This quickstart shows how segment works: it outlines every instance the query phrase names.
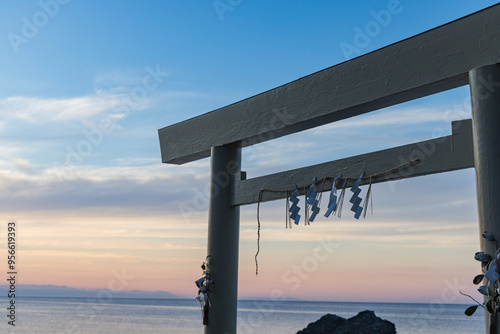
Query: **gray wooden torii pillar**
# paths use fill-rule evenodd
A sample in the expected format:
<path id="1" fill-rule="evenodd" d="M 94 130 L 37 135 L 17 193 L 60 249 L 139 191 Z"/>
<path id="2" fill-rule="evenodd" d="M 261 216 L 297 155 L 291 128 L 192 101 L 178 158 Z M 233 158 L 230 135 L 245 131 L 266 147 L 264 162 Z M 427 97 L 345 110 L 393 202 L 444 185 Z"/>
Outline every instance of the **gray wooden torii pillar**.
<path id="1" fill-rule="evenodd" d="M 210 304 L 208 311 L 208 324 L 205 331 L 208 334 L 223 333 L 234 333 L 236 329 L 236 323 L 238 268 L 240 211 L 238 206 L 231 205 L 232 189 L 234 176 L 239 174 L 241 167 L 241 150 L 239 143 L 213 147 L 211 151 L 211 171 L 209 217 L 207 252 L 209 256 L 210 279 L 215 283 L 210 287 L 211 293 Z"/>
<path id="2" fill-rule="evenodd" d="M 211 156 L 211 188 L 208 247 L 209 265 L 214 284 L 209 297 L 211 302 L 205 334 L 236 334 L 236 318 L 239 223 L 239 206 L 248 204 L 285 198 L 286 192 L 267 192 L 260 195 L 260 189 L 293 190 L 295 184 L 302 189 L 309 185 L 314 177 L 321 179 L 341 174 L 346 178 L 357 179 L 362 168 L 366 175 L 376 175 L 371 182 L 376 183 L 476 167 L 480 233 L 487 230 L 500 240 L 498 193 L 500 178 L 495 172 L 500 154 L 499 131 L 500 125 L 498 79 L 498 65 L 492 65 L 500 62 L 498 44 L 500 40 L 500 3 L 486 9 L 383 48 L 211 112 L 158 130 L 163 163 L 181 164 Z M 452 134 L 425 141 L 260 177 L 248 179 L 240 172 L 241 148 L 276 138 L 469 84 L 470 80 L 474 120 L 453 121 Z M 481 250 L 494 255 L 495 248 L 481 240 Z M 331 180 L 317 185 L 317 191 L 325 191 L 332 187 Z M 485 320 L 487 329 L 496 321 L 486 314 Z"/>
<path id="3" fill-rule="evenodd" d="M 469 75 L 472 107 L 474 154 L 476 177 L 479 225 L 480 232 L 487 231 L 500 241 L 500 64 L 474 68 Z M 495 317 L 485 311 L 487 333 L 500 334 L 500 326 L 493 328 L 497 325 Z M 494 257 L 496 252 L 496 244 L 480 237 L 481 250 Z"/>

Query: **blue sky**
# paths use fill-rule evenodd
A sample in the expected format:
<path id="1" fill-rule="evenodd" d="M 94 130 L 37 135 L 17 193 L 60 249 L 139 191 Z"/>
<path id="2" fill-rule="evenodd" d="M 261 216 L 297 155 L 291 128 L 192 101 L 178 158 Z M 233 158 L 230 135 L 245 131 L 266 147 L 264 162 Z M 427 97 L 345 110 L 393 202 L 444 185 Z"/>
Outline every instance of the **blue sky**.
<path id="1" fill-rule="evenodd" d="M 351 56 L 364 54 L 495 4 L 491 1 L 270 1 L 220 0 L 218 10 L 212 1 L 46 1 L 35 2 L 3 1 L 0 6 L 0 190 L 2 220 L 16 219 L 21 227 L 21 241 L 25 256 L 24 279 L 27 284 L 54 284 L 93 288 L 105 286 L 110 275 L 108 268 L 125 268 L 137 276 L 129 288 L 167 290 L 185 297 L 196 294 L 191 283 L 200 274 L 199 265 L 206 255 L 206 202 L 202 201 L 186 220 L 179 209 L 185 205 L 192 207 L 208 182 L 208 159 L 181 166 L 161 165 L 157 129 L 212 110 L 347 60 L 341 45 L 355 45 L 357 31 L 376 21 L 374 14 L 393 9 L 385 24 Z M 290 297 L 315 299 L 403 301 L 407 300 L 429 302 L 438 297 L 446 282 L 457 279 L 473 293 L 471 280 L 479 268 L 472 258 L 478 244 L 473 170 L 469 170 L 374 186 L 375 215 L 360 223 L 348 217 L 334 223 L 324 220 L 313 226 L 284 232 L 281 200 L 263 205 L 262 277 L 253 277 L 256 226 L 254 205 L 242 208 L 240 291 L 242 296 L 266 296 L 273 287 L 283 285 L 282 275 L 316 247 L 318 236 L 329 234 L 339 242 L 339 250 L 304 281 L 299 290 L 287 291 Z M 251 177 L 431 138 L 436 129 L 446 134 L 451 132 L 450 121 L 471 117 L 467 86 L 245 149 L 243 165 Z M 371 292 L 350 296 L 341 290 L 330 289 L 326 294 L 318 288 L 326 277 L 334 276 L 351 288 L 364 281 L 362 269 L 351 264 L 351 256 L 358 258 L 372 254 L 368 267 L 375 283 L 365 283 Z M 350 282 L 339 278 L 350 273 L 357 277 Z M 392 281 L 381 283 L 390 272 Z M 70 155 L 80 149 L 86 154 Z"/>

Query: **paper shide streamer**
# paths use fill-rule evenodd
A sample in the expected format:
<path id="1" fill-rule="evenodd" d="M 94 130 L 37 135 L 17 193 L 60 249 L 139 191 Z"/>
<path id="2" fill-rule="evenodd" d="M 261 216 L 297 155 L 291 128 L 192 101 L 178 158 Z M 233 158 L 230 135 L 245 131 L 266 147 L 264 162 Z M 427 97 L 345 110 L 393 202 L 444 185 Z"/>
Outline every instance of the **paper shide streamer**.
<path id="1" fill-rule="evenodd" d="M 296 185 L 294 190 L 288 190 L 261 189 L 259 193 L 257 204 L 258 237 L 257 244 L 257 251 L 255 256 L 256 270 L 256 275 L 258 275 L 258 255 L 260 251 L 260 206 L 265 192 L 284 194 L 286 199 L 286 228 L 292 228 L 292 222 L 297 226 L 301 219 L 299 203 L 299 189 L 303 188 L 305 198 L 304 211 L 304 219 L 306 225 L 314 221 L 320 211 L 322 194 L 326 182 L 332 182 L 327 209 L 324 215 L 327 218 L 334 216 L 341 218 L 342 210 L 347 184 L 352 184 L 350 190 L 352 194 L 349 201 L 352 205 L 351 210 L 354 214 L 354 219 L 359 219 L 362 214 L 365 219 L 369 206 L 373 215 L 372 185 L 372 181 L 382 177 L 386 179 L 390 179 L 392 174 L 402 169 L 419 163 L 421 159 L 415 159 L 386 171 L 365 176 L 364 170 L 357 179 L 349 178 L 343 178 L 341 173 L 336 177 L 326 177 L 319 180 L 314 177 L 312 183 L 301 188 Z M 368 188 L 364 200 L 364 202 L 360 195 L 362 191 L 360 187 L 361 183 L 368 184 Z M 340 189 L 340 195 L 336 194 Z"/>
<path id="2" fill-rule="evenodd" d="M 307 192 L 306 197 L 306 213 L 309 208 L 312 212 L 311 216 L 310 217 L 307 213 L 305 216 L 309 218 L 306 220 L 306 224 L 309 225 L 309 222 L 313 222 L 316 217 L 319 213 L 320 210 L 319 205 L 319 194 L 315 192 L 315 186 L 316 178 L 314 178 L 312 183 Z"/>
<path id="3" fill-rule="evenodd" d="M 353 194 L 350 200 L 350 203 L 352 203 L 351 211 L 355 212 L 354 217 L 354 218 L 359 219 L 364 207 L 360 206 L 360 205 L 362 201 L 361 197 L 359 196 L 361 192 L 361 188 L 359 188 L 364 173 L 362 173 L 358 180 L 354 183 L 350 190 Z"/>
<path id="4" fill-rule="evenodd" d="M 333 212 L 335 215 L 335 211 L 336 211 L 338 206 L 337 203 L 337 191 L 336 184 L 337 180 L 341 177 L 340 173 L 339 176 L 335 178 L 333 182 L 332 183 L 332 188 L 330 192 L 329 202 L 328 204 L 328 208 L 324 215 L 327 219 Z"/>
<path id="5" fill-rule="evenodd" d="M 298 205 L 299 201 L 300 201 L 298 197 L 298 189 L 297 187 L 290 197 L 289 200 L 292 204 L 289 209 L 290 215 L 290 219 L 293 220 L 296 225 L 298 225 L 300 221 L 301 216 L 298 214 L 300 210 L 300 208 Z"/>

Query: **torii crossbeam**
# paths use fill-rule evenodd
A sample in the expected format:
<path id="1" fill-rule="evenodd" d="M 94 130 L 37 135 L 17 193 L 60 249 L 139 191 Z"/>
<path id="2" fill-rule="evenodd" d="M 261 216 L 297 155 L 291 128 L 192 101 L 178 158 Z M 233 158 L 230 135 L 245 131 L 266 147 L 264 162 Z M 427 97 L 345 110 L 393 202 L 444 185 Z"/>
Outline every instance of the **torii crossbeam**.
<path id="1" fill-rule="evenodd" d="M 211 257 L 210 274 L 214 282 L 210 295 L 211 306 L 208 310 L 208 323 L 205 327 L 205 334 L 236 333 L 236 319 L 239 231 L 239 206 L 257 202 L 262 189 L 286 189 L 292 185 L 305 186 L 315 177 L 323 178 L 341 172 L 350 179 L 360 175 L 348 175 L 362 168 L 370 175 L 380 175 L 371 181 L 380 182 L 475 167 L 476 177 L 480 232 L 488 231 L 500 239 L 500 175 L 497 171 L 500 165 L 500 52 L 500 5 L 498 4 L 468 16 L 383 48 L 318 72 L 244 100 L 191 119 L 160 129 L 159 136 L 163 163 L 181 164 L 211 156 L 211 194 L 209 212 L 208 253 Z M 452 135 L 413 144 L 247 180 L 241 169 L 241 148 L 290 134 L 458 87 L 470 84 L 472 103 L 472 119 L 452 123 Z M 487 333 L 500 334 L 500 328 L 496 328 L 496 315 L 485 314 Z M 261 193 L 262 201 L 286 198 L 286 192 Z M 494 257 L 496 248 L 481 238 L 481 249 Z M 399 170 L 401 162 L 417 162 Z M 325 182 L 321 191 L 331 187 L 331 183 Z"/>

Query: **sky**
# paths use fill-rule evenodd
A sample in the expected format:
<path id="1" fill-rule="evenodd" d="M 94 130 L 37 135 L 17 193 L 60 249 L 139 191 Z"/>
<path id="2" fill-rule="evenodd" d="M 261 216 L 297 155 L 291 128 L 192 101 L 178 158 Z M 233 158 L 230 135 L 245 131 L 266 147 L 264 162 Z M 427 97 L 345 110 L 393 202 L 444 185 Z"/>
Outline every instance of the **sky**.
<path id="1" fill-rule="evenodd" d="M 209 158 L 179 166 L 161 163 L 157 130 L 164 127 L 238 101 L 433 28 L 495 4 L 491 1 L 272 1 L 223 0 L 219 1 L 144 1 L 46 0 L 25 2 L 6 0 L 0 2 L 0 218 L 5 234 L 7 221 L 17 221 L 19 284 L 50 284 L 89 289 L 104 289 L 119 283 L 122 290 L 170 291 L 180 297 L 195 298 L 195 280 L 202 276 L 201 264 L 206 256 Z M 276 288 L 286 297 L 310 300 L 445 303 L 470 303 L 458 290 L 478 296 L 471 279 L 481 270 L 473 257 L 479 246 L 474 173 L 472 169 L 373 185 L 373 214 L 357 221 L 346 213 L 341 219 L 321 217 L 311 225 L 285 230 L 285 200 L 263 203 L 259 277 L 255 276 L 254 257 L 257 247 L 256 205 L 241 207 L 239 298 L 269 298 Z M 243 167 L 249 178 L 429 139 L 436 130 L 449 135 L 452 121 L 470 117 L 469 87 L 463 87 L 243 149 Z M 378 32 L 360 44 L 356 35 L 379 18 L 381 11 L 389 13 Z"/>

